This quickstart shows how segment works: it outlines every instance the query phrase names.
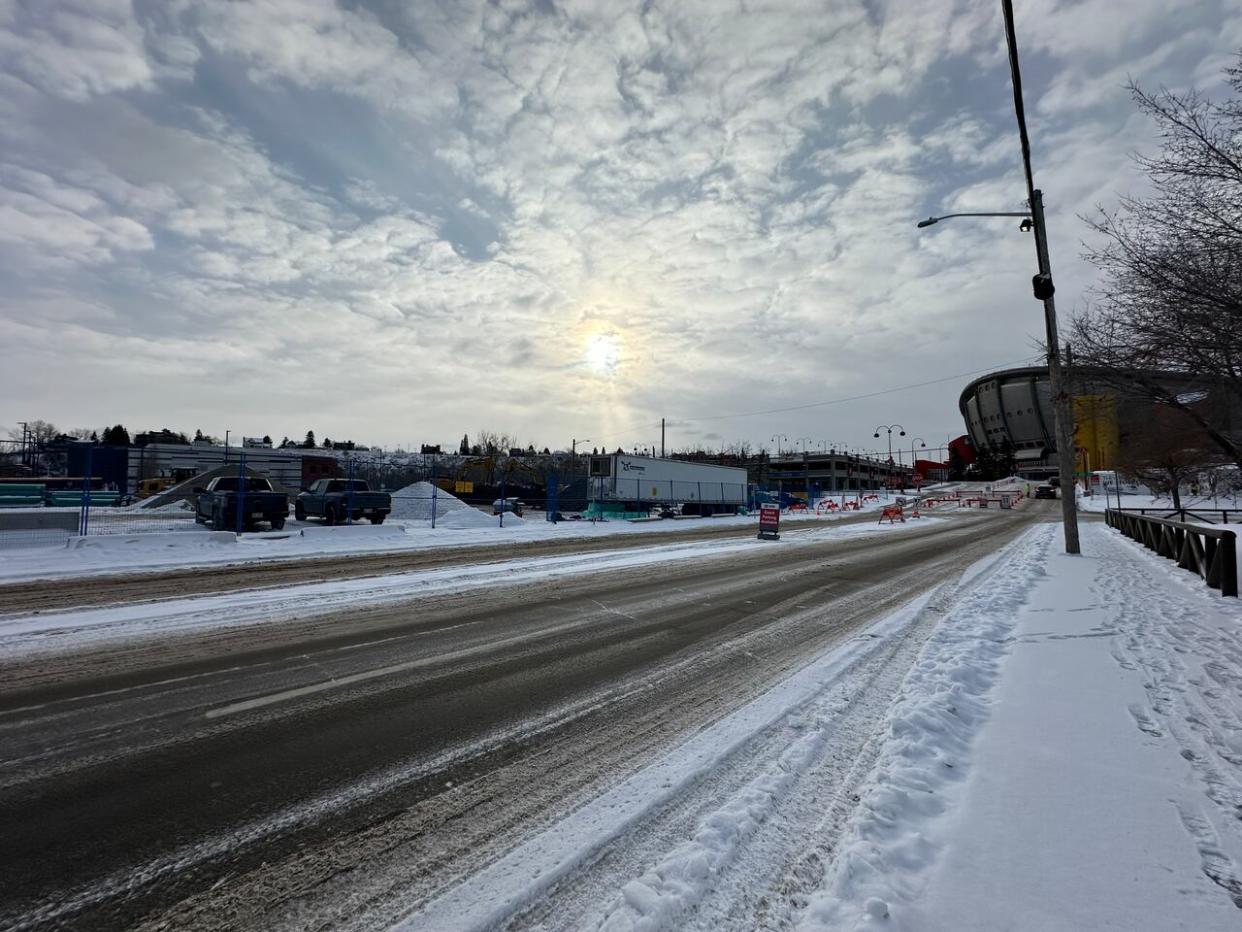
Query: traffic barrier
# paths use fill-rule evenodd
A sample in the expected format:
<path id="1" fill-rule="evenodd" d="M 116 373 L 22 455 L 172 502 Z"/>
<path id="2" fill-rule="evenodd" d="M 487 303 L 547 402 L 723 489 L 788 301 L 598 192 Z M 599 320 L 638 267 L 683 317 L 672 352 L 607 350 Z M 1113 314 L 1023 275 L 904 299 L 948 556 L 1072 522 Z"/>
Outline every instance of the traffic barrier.
<path id="1" fill-rule="evenodd" d="M 887 517 L 890 524 L 894 524 L 898 520 L 905 524 L 905 516 L 901 507 L 891 506 L 886 506 L 882 511 L 880 519 L 878 523 L 882 524 Z"/>

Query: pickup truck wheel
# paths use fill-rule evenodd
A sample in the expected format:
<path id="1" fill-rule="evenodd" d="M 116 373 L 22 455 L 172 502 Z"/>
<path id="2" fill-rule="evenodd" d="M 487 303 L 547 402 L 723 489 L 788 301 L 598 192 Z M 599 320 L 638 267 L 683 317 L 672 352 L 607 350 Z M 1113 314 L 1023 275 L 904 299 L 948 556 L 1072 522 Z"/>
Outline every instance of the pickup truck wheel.
<path id="1" fill-rule="evenodd" d="M 383 523 L 385 515 L 381 514 L 375 514 L 370 517 L 371 524 L 375 525 L 379 525 Z"/>
<path id="2" fill-rule="evenodd" d="M 272 517 L 271 522 L 270 522 L 272 530 L 278 531 L 283 529 L 286 522 L 286 518 L 282 516 Z"/>
<path id="3" fill-rule="evenodd" d="M 325 525 L 335 525 L 337 521 L 335 508 L 331 505 L 325 505 L 323 513 L 323 517 Z"/>
<path id="4" fill-rule="evenodd" d="M 295 502 L 294 514 L 296 521 L 305 521 L 306 517 L 305 507 L 302 502 Z"/>

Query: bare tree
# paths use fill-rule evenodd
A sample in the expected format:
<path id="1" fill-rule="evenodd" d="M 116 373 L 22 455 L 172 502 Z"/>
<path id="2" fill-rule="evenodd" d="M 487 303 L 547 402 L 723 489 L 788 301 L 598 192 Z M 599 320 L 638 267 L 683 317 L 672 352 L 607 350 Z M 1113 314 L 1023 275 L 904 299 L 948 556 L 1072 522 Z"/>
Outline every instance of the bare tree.
<path id="1" fill-rule="evenodd" d="M 1154 410 L 1153 414 L 1127 433 L 1120 458 L 1121 471 L 1148 485 L 1155 492 L 1166 492 L 1171 495 L 1174 508 L 1181 508 L 1180 488 L 1183 483 L 1195 479 L 1205 470 L 1218 466 L 1225 457 L 1220 451 L 1205 445 L 1206 437 L 1198 427 L 1175 411 L 1167 408 Z"/>
<path id="2" fill-rule="evenodd" d="M 1151 196 L 1122 198 L 1118 211 L 1101 210 L 1087 222 L 1102 238 L 1102 245 L 1086 253 L 1105 278 L 1087 310 L 1073 321 L 1079 361 L 1100 369 L 1102 379 L 1127 392 L 1179 412 L 1235 463 L 1242 465 L 1242 444 L 1230 432 L 1229 411 L 1242 403 L 1242 69 L 1227 71 L 1233 98 L 1217 103 L 1193 91 L 1179 95 L 1165 89 L 1152 94 L 1131 83 L 1130 90 L 1137 106 L 1155 122 L 1160 131 L 1161 151 L 1156 157 L 1134 157 L 1151 182 Z M 1156 375 L 1161 371 L 1187 375 L 1220 403 L 1194 404 L 1203 397 Z"/>
<path id="3" fill-rule="evenodd" d="M 50 442 L 60 433 L 58 428 L 52 423 L 39 419 L 27 422 L 25 426 L 29 436 L 36 445 L 40 447 Z M 9 436 L 12 440 L 19 441 L 23 439 L 23 434 L 21 426 L 9 430 Z"/>

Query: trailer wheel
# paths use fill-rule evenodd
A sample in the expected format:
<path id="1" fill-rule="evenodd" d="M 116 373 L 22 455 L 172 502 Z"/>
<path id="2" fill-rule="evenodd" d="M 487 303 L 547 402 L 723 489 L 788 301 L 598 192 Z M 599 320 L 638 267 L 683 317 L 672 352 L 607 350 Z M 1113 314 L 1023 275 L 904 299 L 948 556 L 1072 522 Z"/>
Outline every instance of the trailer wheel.
<path id="1" fill-rule="evenodd" d="M 373 514 L 370 518 L 370 522 L 374 525 L 378 525 L 382 524 L 386 516 L 382 514 Z"/>
<path id="2" fill-rule="evenodd" d="M 273 530 L 278 531 L 283 529 L 287 519 L 283 516 L 277 516 L 272 518 L 270 523 Z"/>
<path id="3" fill-rule="evenodd" d="M 306 520 L 306 513 L 304 504 L 299 501 L 295 502 L 294 511 L 295 519 L 300 522 Z"/>

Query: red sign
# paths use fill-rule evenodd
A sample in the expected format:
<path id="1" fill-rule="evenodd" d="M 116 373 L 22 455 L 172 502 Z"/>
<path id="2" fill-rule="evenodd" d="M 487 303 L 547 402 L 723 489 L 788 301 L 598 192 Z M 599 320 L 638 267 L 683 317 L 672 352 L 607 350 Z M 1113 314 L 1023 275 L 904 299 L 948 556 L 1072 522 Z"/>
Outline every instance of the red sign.
<path id="1" fill-rule="evenodd" d="M 760 508 L 759 529 L 759 538 L 765 538 L 778 539 L 780 511 L 779 506 L 774 504 L 761 504 Z"/>

